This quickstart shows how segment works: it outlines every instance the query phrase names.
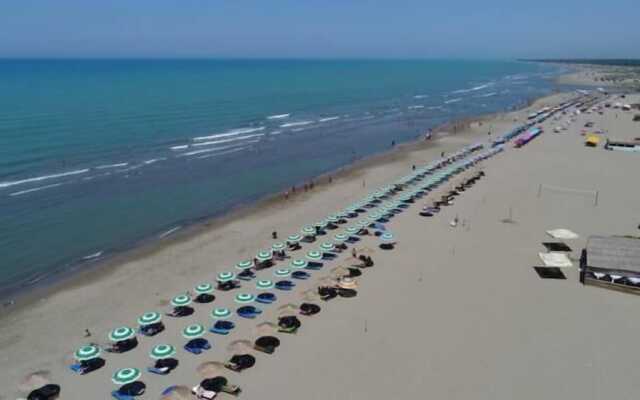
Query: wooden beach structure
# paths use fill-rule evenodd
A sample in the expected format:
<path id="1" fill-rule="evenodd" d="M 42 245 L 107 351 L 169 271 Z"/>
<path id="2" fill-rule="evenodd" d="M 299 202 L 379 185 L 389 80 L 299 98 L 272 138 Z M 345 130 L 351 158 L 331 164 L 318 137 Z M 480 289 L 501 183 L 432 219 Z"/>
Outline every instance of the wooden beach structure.
<path id="1" fill-rule="evenodd" d="M 580 281 L 586 285 L 591 285 L 640 295 L 640 238 L 609 236 L 590 236 L 582 253 L 580 263 Z"/>

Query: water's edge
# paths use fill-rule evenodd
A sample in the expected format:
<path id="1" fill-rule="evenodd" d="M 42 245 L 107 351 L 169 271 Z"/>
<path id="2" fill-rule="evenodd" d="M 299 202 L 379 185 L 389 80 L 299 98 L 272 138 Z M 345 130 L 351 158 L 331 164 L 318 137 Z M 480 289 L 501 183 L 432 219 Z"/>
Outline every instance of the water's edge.
<path id="1" fill-rule="evenodd" d="M 125 247 L 110 250 L 93 259 L 87 259 L 52 267 L 46 275 L 41 275 L 0 292 L 0 300 L 3 304 L 0 315 L 13 313 L 47 297 L 71 287 L 76 287 L 85 285 L 117 271 L 118 267 L 128 262 L 146 257 L 173 245 L 184 242 L 204 232 L 216 229 L 234 220 L 263 211 L 283 200 L 284 191 L 279 191 L 237 204 L 228 210 L 203 216 L 189 221 L 183 221 L 150 234 L 147 238 L 131 243 Z M 347 177 L 371 166 L 383 164 L 398 157 L 402 157 L 414 150 L 430 147 L 437 147 L 442 136 L 435 136 L 436 132 L 440 133 L 451 126 L 485 119 L 507 112 L 525 109 L 535 102 L 568 90 L 557 87 L 555 91 L 545 96 L 529 99 L 525 104 L 503 111 L 475 115 L 449 121 L 433 129 L 434 138 L 427 142 L 420 138 L 399 143 L 393 148 L 366 156 L 328 172 L 308 178 L 304 181 L 313 181 L 318 189 L 328 184 L 328 177 L 339 178 Z M 295 182 L 297 188 L 302 182 Z"/>

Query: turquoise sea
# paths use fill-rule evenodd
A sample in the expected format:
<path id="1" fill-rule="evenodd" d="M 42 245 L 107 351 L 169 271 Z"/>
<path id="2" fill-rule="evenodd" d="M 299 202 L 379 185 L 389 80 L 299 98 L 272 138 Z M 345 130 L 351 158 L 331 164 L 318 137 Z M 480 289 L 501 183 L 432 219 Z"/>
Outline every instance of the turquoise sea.
<path id="1" fill-rule="evenodd" d="M 129 248 L 147 239 L 159 238 L 202 219 L 225 212 L 235 205 L 246 203 L 389 148 L 391 141 L 401 142 L 414 139 L 430 128 L 451 119 L 513 108 L 555 90 L 551 78 L 562 71 L 552 65 L 504 61 L 445 61 L 159 60 L 0 60 L 0 297 Z"/>

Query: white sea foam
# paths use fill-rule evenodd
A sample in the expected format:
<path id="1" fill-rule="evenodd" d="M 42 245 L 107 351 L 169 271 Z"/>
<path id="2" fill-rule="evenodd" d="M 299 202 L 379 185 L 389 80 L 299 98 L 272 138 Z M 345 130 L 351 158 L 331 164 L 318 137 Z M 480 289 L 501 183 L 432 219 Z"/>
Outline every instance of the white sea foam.
<path id="1" fill-rule="evenodd" d="M 476 96 L 478 97 L 483 98 L 495 96 L 499 93 L 497 92 L 493 92 L 489 93 Z"/>
<path id="2" fill-rule="evenodd" d="M 414 110 L 415 109 L 421 109 L 426 107 L 423 105 L 411 105 L 413 106 L 409 106 L 406 108 Z"/>
<path id="3" fill-rule="evenodd" d="M 206 136 L 196 137 L 192 139 L 195 141 L 200 141 L 213 139 L 225 137 L 235 136 L 253 133 L 263 131 L 266 127 L 254 127 L 252 128 L 242 128 L 236 129 L 221 133 Z"/>
<path id="4" fill-rule="evenodd" d="M 153 159 L 147 160 L 143 162 L 145 165 L 149 165 L 154 163 L 160 161 L 166 160 L 166 158 L 156 158 L 158 159 Z"/>
<path id="5" fill-rule="evenodd" d="M 225 151 L 218 153 L 208 155 L 204 156 L 196 157 L 199 159 L 204 159 L 216 157 L 233 153 L 248 149 L 250 147 L 246 146 L 248 147 L 242 147 L 231 150 Z"/>
<path id="6" fill-rule="evenodd" d="M 284 114 L 272 115 L 267 117 L 268 120 L 273 120 L 282 119 L 290 117 L 291 114 L 287 113 L 288 114 Z"/>
<path id="7" fill-rule="evenodd" d="M 273 131 L 268 134 L 271 135 L 278 135 L 284 132 L 280 130 L 275 130 L 277 131 Z"/>
<path id="8" fill-rule="evenodd" d="M 454 99 L 448 100 L 443 103 L 448 104 L 450 104 L 455 103 L 463 100 L 461 99 L 463 98 L 456 98 Z"/>
<path id="9" fill-rule="evenodd" d="M 429 96 L 425 94 L 420 94 L 418 95 L 414 95 L 413 98 L 416 99 L 421 99 L 426 98 Z"/>
<path id="10" fill-rule="evenodd" d="M 328 117 L 319 119 L 319 122 L 327 122 L 337 120 L 341 118 L 342 117 L 336 116 L 331 116 L 333 117 Z"/>
<path id="11" fill-rule="evenodd" d="M 495 84 L 491 82 L 486 84 L 481 85 L 468 89 L 463 89 L 454 91 L 451 93 L 456 94 L 467 93 L 481 90 L 485 89 Z"/>
<path id="12" fill-rule="evenodd" d="M 232 145 L 217 147 L 207 149 L 197 150 L 192 151 L 181 154 L 181 156 L 190 156 L 200 154 L 213 152 L 225 150 L 238 148 L 239 146 L 244 149 L 248 147 L 245 145 L 256 143 L 260 140 L 253 140 L 249 141 Z"/>
<path id="13" fill-rule="evenodd" d="M 49 175 L 45 175 L 21 180 L 0 182 L 0 188 L 4 188 L 22 184 L 27 183 L 35 182 L 63 177 L 75 175 L 83 174 L 89 171 L 89 169 L 80 169 L 82 170 L 77 170 L 61 173 Z"/>
<path id="14" fill-rule="evenodd" d="M 174 146 L 170 147 L 170 149 L 175 151 L 177 150 L 181 150 L 186 149 L 190 146 L 186 145 L 176 145 L 178 146 Z"/>
<path id="15" fill-rule="evenodd" d="M 124 162 L 126 163 L 121 163 L 111 164 L 101 165 L 94 168 L 99 170 L 103 169 L 107 169 L 112 168 L 123 167 L 128 165 L 128 163 Z"/>
<path id="16" fill-rule="evenodd" d="M 103 251 L 100 251 L 83 257 L 83 260 L 88 260 L 95 259 L 99 257 L 103 254 Z"/>
<path id="17" fill-rule="evenodd" d="M 158 236 L 160 238 L 164 238 L 168 236 L 182 228 L 181 226 L 177 226 L 163 233 Z"/>
<path id="18" fill-rule="evenodd" d="M 29 193 L 47 189 L 60 186 L 66 183 L 56 183 L 58 184 L 53 184 L 34 188 L 26 190 L 10 193 L 10 196 L 17 196 Z"/>
<path id="19" fill-rule="evenodd" d="M 315 123 L 315 121 L 301 121 L 297 122 L 293 122 L 287 123 L 280 125 L 281 128 L 286 128 L 304 126 L 309 125 Z"/>
<path id="20" fill-rule="evenodd" d="M 211 141 L 195 143 L 191 145 L 192 147 L 207 146 L 218 144 L 227 143 L 260 137 L 264 136 L 264 134 L 253 134 L 251 135 L 240 136 L 223 139 Z"/>

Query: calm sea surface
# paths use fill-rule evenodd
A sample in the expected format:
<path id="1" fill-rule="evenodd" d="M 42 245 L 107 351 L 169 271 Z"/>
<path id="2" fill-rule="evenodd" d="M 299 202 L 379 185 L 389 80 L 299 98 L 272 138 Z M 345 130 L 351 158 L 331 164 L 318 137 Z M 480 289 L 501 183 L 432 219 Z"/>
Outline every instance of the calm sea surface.
<path id="1" fill-rule="evenodd" d="M 245 203 L 390 147 L 390 143 L 411 140 L 431 127 L 455 118 L 508 109 L 553 91 L 551 77 L 560 72 L 555 66 L 515 62 L 433 61 L 291 61 L 280 60 L 82 61 L 0 61 L 0 296 L 80 265 L 83 260 L 98 259 L 206 217 L 219 214 L 240 203 Z"/>

